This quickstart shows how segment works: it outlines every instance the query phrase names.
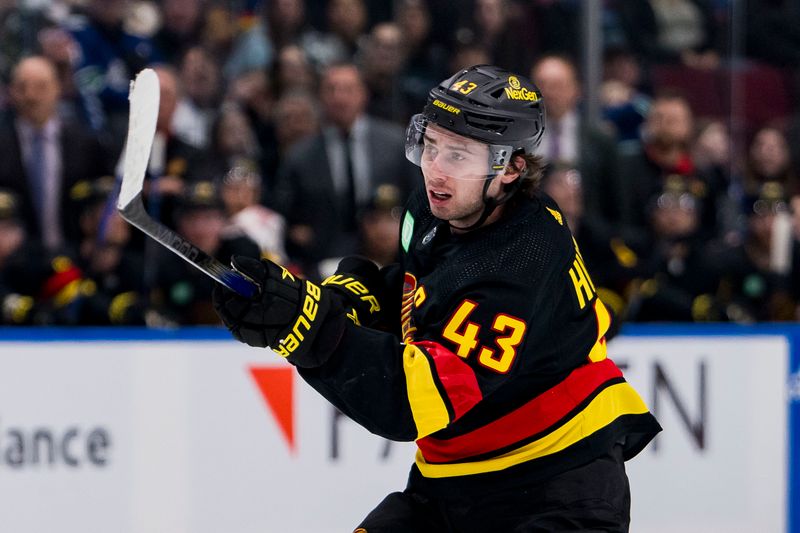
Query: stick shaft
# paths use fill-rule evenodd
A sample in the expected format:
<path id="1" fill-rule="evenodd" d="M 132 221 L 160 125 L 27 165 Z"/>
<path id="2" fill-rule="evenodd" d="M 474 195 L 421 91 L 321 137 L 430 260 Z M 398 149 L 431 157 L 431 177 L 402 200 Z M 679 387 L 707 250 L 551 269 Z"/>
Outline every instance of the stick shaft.
<path id="1" fill-rule="evenodd" d="M 122 217 L 130 223 L 201 271 L 238 294 L 250 298 L 259 292 L 258 285 L 240 273 L 224 265 L 195 246 L 190 242 L 162 224 L 152 219 L 146 211 L 139 193 L 126 205 L 119 210 Z"/>

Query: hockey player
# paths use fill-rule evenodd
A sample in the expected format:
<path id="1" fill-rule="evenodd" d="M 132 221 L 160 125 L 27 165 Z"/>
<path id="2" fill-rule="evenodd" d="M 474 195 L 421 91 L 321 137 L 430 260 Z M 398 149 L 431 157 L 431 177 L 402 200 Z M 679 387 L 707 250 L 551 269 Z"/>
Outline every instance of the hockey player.
<path id="1" fill-rule="evenodd" d="M 630 498 L 624 462 L 637 454 L 661 428 L 606 353 L 606 335 L 611 319 L 594 286 L 558 206 L 538 190 L 539 160 L 531 155 L 544 131 L 544 106 L 539 90 L 526 78 L 492 66 L 477 66 L 462 71 L 433 89 L 422 114 L 412 117 L 407 133 L 406 156 L 421 167 L 425 185 L 407 204 L 401 229 L 401 266 L 380 270 L 360 258 L 345 258 L 336 273 L 320 286 L 295 277 L 274 263 L 236 257 L 233 266 L 262 284 L 261 295 L 247 300 L 218 285 L 214 296 L 217 311 L 236 338 L 253 346 L 268 346 L 297 366 L 302 377 L 340 410 L 371 431 L 393 440 L 415 440 L 419 448 L 406 490 L 389 495 L 365 519 L 356 532 L 433 532 L 628 531 Z"/>

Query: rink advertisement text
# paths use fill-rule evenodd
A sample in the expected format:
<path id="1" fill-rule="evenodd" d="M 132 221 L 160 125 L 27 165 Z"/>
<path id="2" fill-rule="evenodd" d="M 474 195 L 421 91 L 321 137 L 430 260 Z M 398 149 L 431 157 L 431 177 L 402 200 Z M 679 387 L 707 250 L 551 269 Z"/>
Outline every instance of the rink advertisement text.
<path id="1" fill-rule="evenodd" d="M 0 415 L 0 467 L 6 467 L 12 470 L 45 470 L 49 468 L 96 468 L 101 469 L 107 466 L 109 460 L 112 439 L 108 428 L 101 426 L 83 426 L 79 425 L 59 426 L 42 424 L 33 426 L 9 425 Z"/>

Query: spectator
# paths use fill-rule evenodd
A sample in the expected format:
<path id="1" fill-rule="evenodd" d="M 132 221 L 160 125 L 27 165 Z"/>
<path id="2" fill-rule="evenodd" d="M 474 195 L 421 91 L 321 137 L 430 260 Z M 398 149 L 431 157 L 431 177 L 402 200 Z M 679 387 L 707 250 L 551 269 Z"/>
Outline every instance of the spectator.
<path id="1" fill-rule="evenodd" d="M 218 181 L 233 168 L 245 165 L 259 175 L 261 171 L 261 151 L 255 135 L 245 114 L 236 104 L 226 104 L 221 110 L 212 128 L 212 144 L 210 148 L 210 154 L 205 170 L 206 175 L 212 180 Z"/>
<path id="2" fill-rule="evenodd" d="M 366 7 L 363 0 L 331 0 L 327 9 L 327 18 L 328 30 L 344 47 L 347 58 L 353 58 L 358 49 L 358 43 L 364 34 L 368 22 Z"/>
<path id="3" fill-rule="evenodd" d="M 626 33 L 629 49 L 639 51 L 641 59 L 647 69 L 656 64 L 667 63 L 681 63 L 692 68 L 716 68 L 719 64 L 719 56 L 716 50 L 717 29 L 709 3 L 705 0 L 649 0 L 645 1 L 623 1 L 617 3 L 621 21 Z"/>
<path id="4" fill-rule="evenodd" d="M 219 65 L 223 65 L 227 57 L 231 52 L 238 29 L 236 18 L 232 10 L 232 5 L 228 3 L 221 3 L 213 2 L 205 6 L 203 29 L 200 44 L 215 58 Z"/>
<path id="5" fill-rule="evenodd" d="M 755 194 L 764 183 L 770 181 L 778 182 L 791 194 L 800 193 L 800 186 L 797 173 L 792 164 L 787 138 L 781 129 L 775 126 L 765 126 L 758 130 L 752 140 L 748 154 L 747 166 L 745 174 L 745 191 L 750 194 Z"/>
<path id="6" fill-rule="evenodd" d="M 305 0 L 275 0 L 268 3 L 266 14 L 270 37 L 276 49 L 281 49 L 285 47 L 301 43 L 305 35 L 311 31 L 305 20 Z"/>
<path id="7" fill-rule="evenodd" d="M 263 257 L 284 264 L 287 260 L 284 243 L 286 226 L 284 217 L 260 204 L 262 184 L 261 176 L 251 167 L 243 164 L 232 168 L 223 178 L 221 188 L 221 198 L 229 221 L 222 234 L 228 238 L 244 235 L 257 244 Z"/>
<path id="8" fill-rule="evenodd" d="M 360 247 L 360 254 L 374 262 L 380 267 L 386 266 L 397 262 L 397 254 L 399 249 L 400 221 L 403 205 L 399 189 L 392 185 L 384 184 L 377 188 L 371 200 L 362 210 L 359 217 Z"/>
<path id="9" fill-rule="evenodd" d="M 131 235 L 130 225 L 122 219 L 113 204 L 116 182 L 113 177 L 107 176 L 93 181 L 81 181 L 72 187 L 70 194 L 73 208 L 78 212 L 81 237 L 76 258 L 76 264 L 91 288 L 84 296 L 79 320 L 82 325 L 143 325 L 145 305 L 143 294 L 143 257 L 129 246 Z"/>
<path id="10" fill-rule="evenodd" d="M 740 323 L 750 323 L 761 321 L 795 320 L 797 302 L 792 294 L 792 275 L 796 276 L 798 265 L 796 252 L 794 256 L 794 265 L 788 262 L 792 257 L 786 249 L 792 245 L 790 231 L 781 236 L 779 220 L 788 216 L 787 200 L 783 186 L 776 182 L 764 182 L 755 195 L 749 195 L 745 198 L 744 209 L 747 219 L 747 230 L 743 243 L 723 244 L 710 251 L 709 264 L 713 266 L 717 282 L 716 297 L 717 306 L 722 310 L 724 319 Z"/>
<path id="11" fill-rule="evenodd" d="M 739 218 L 742 201 L 743 190 L 742 178 L 731 157 L 730 149 L 732 141 L 729 129 L 722 120 L 707 120 L 699 121 L 696 136 L 692 146 L 692 157 L 696 167 L 701 175 L 709 176 L 709 182 L 719 184 L 720 191 L 718 199 L 719 203 L 717 208 L 721 234 L 720 236 L 727 240 L 739 238 L 738 229 L 740 222 Z"/>
<path id="12" fill-rule="evenodd" d="M 364 40 L 360 54 L 362 71 L 369 93 L 368 113 L 373 116 L 398 123 L 404 123 L 410 116 L 410 110 L 409 103 L 404 92 L 401 77 L 405 61 L 405 56 L 402 44 L 403 38 L 400 27 L 394 23 L 381 23 L 374 27 L 368 38 Z"/>
<path id="13" fill-rule="evenodd" d="M 78 235 L 77 225 L 67 207 L 69 191 L 73 184 L 82 179 L 93 179 L 109 173 L 109 158 L 94 136 L 80 124 L 62 118 L 58 115 L 60 87 L 54 65 L 41 56 L 31 56 L 21 61 L 14 69 L 9 90 L 12 112 L 4 117 L 0 125 L 0 187 L 14 191 L 20 198 L 19 214 L 31 239 L 41 241 L 48 250 L 56 250 L 71 242 L 76 242 Z"/>
<path id="14" fill-rule="evenodd" d="M 698 234 L 701 218 L 701 204 L 692 192 L 690 183 L 681 176 L 672 175 L 663 182 L 663 189 L 648 201 L 646 208 L 651 226 L 652 241 L 641 259 L 641 270 L 644 280 L 640 282 L 630 305 L 627 318 L 632 321 L 706 321 L 721 319 L 712 303 L 710 294 L 714 291 L 713 277 L 706 262 L 704 241 Z"/>
<path id="15" fill-rule="evenodd" d="M 0 325 L 25 323 L 29 317 L 30 311 L 33 305 L 33 298 L 29 295 L 22 295 L 16 292 L 20 289 L 13 284 L 13 278 L 8 274 L 12 271 L 14 262 L 19 259 L 19 254 L 25 250 L 27 238 L 24 226 L 19 218 L 19 200 L 16 194 L 8 190 L 0 190 Z"/>
<path id="16" fill-rule="evenodd" d="M 268 150 L 275 146 L 275 134 L 272 119 L 275 98 L 268 72 L 262 69 L 247 72 L 230 81 L 225 101 L 235 104 L 246 114 L 251 129 L 255 132 L 259 147 L 263 150 Z"/>
<path id="17" fill-rule="evenodd" d="M 87 19 L 72 31 L 79 48 L 78 62 L 75 66 L 76 85 L 81 96 L 89 123 L 95 131 L 110 133 L 112 139 L 124 139 L 127 126 L 128 98 L 130 80 L 143 68 L 162 59 L 151 41 L 128 33 L 123 27 L 123 20 L 130 4 L 129 0 L 88 0 L 86 7 Z"/>
<path id="18" fill-rule="evenodd" d="M 650 97 L 640 91 L 642 80 L 641 69 L 637 59 L 632 53 L 623 49 L 606 50 L 604 57 L 603 81 L 600 91 L 600 97 L 602 101 L 604 118 L 614 126 L 618 143 L 638 143 L 640 128 L 650 107 Z"/>
<path id="19" fill-rule="evenodd" d="M 547 128 L 536 154 L 543 156 L 546 162 L 564 161 L 575 165 L 579 170 L 585 192 L 586 210 L 595 220 L 611 225 L 618 225 L 626 221 L 627 217 L 623 209 L 625 205 L 619 201 L 624 197 L 618 173 L 618 156 L 614 139 L 581 119 L 578 108 L 581 95 L 577 69 L 573 62 L 563 56 L 544 56 L 531 69 L 531 78 L 540 89 L 547 104 Z"/>
<path id="20" fill-rule="evenodd" d="M 47 250 L 36 241 L 28 239 L 20 217 L 20 199 L 14 192 L 0 189 L 0 324 L 27 325 L 80 325 L 91 323 L 91 301 L 97 292 L 93 280 L 87 279 L 75 260 L 73 247 L 64 247 L 56 251 Z"/>
<path id="21" fill-rule="evenodd" d="M 320 112 L 318 102 L 311 94 L 300 91 L 296 91 L 285 95 L 277 102 L 275 110 L 275 121 L 276 135 L 281 153 L 286 154 L 295 144 L 304 139 L 318 133 L 320 124 Z"/>
<path id="22" fill-rule="evenodd" d="M 311 137 L 319 133 L 320 127 L 320 112 L 318 103 L 312 94 L 300 90 L 287 93 L 280 98 L 276 104 L 274 116 L 274 127 L 276 139 L 276 150 L 267 152 L 265 159 L 265 171 L 270 178 L 276 176 L 280 164 L 295 145 L 304 139 Z M 264 192 L 271 194 L 272 188 Z"/>
<path id="23" fill-rule="evenodd" d="M 705 120 L 698 123 L 696 139 L 692 144 L 692 157 L 697 167 L 701 169 L 711 169 L 715 172 L 726 177 L 721 179 L 729 182 L 729 174 L 732 161 L 730 152 L 731 136 L 727 126 L 722 120 Z"/>
<path id="24" fill-rule="evenodd" d="M 35 246 L 22 250 L 6 268 L 6 278 L 13 291 L 11 297 L 14 304 L 13 313 L 16 317 L 14 323 L 37 325 L 57 325 L 74 326 L 82 324 L 82 311 L 86 296 L 90 294 L 93 286 L 91 282 L 84 279 L 81 271 L 75 264 L 70 254 L 53 254 L 39 247 Z"/>
<path id="25" fill-rule="evenodd" d="M 3 0 L 0 4 L 0 78 L 4 81 L 10 79 L 13 67 L 22 59 L 29 55 L 41 53 L 46 55 L 41 46 L 41 32 L 45 30 L 55 30 L 54 21 L 48 15 L 45 5 L 28 5 L 18 0 Z M 66 52 L 70 49 L 66 47 L 61 51 Z"/>
<path id="26" fill-rule="evenodd" d="M 74 66 L 79 54 L 77 43 L 70 33 L 62 27 L 55 26 L 41 29 L 37 34 L 41 55 L 50 60 L 57 70 L 62 92 L 62 105 L 65 113 L 69 113 L 70 119 L 79 120 L 83 119 L 81 100 L 75 83 Z"/>
<path id="27" fill-rule="evenodd" d="M 654 98 L 642 130 L 642 143 L 640 147 L 622 157 L 621 166 L 627 205 L 626 210 L 631 216 L 632 224 L 641 231 L 648 232 L 647 213 L 640 208 L 664 188 L 666 180 L 672 176 L 681 176 L 701 204 L 703 235 L 708 238 L 715 237 L 720 230 L 718 217 L 719 197 L 726 193 L 726 184 L 716 182 L 713 175 L 704 174 L 697 169 L 690 150 L 694 132 L 694 120 L 691 108 L 683 96 L 673 92 L 665 92 Z"/>
<path id="28" fill-rule="evenodd" d="M 422 108 L 426 101 L 428 90 L 448 74 L 448 54 L 444 46 L 433 39 L 431 14 L 426 0 L 403 0 L 398 3 L 396 19 L 403 37 L 403 43 L 407 59 L 402 78 L 402 86 L 408 100 L 408 104 L 411 109 Z M 471 65 L 480 63 L 468 63 Z"/>
<path id="29" fill-rule="evenodd" d="M 274 47 L 267 34 L 268 30 L 265 23 L 256 17 L 256 12 L 246 6 L 244 10 L 238 14 L 237 24 L 232 36 L 230 52 L 226 55 L 222 69 L 226 79 L 231 80 L 250 72 L 266 70 L 272 64 L 274 57 Z"/>
<path id="30" fill-rule="evenodd" d="M 308 35 L 303 39 L 302 46 L 306 54 L 319 71 L 327 66 L 336 63 L 353 60 L 358 49 L 358 42 L 362 37 L 367 25 L 367 12 L 363 0 L 332 0 L 327 4 L 326 15 L 327 32 L 323 33 L 314 32 Z"/>
<path id="31" fill-rule="evenodd" d="M 289 224 L 287 243 L 289 255 L 311 268 L 321 259 L 354 251 L 357 242 L 356 213 L 372 196 L 378 185 L 388 183 L 397 186 L 405 195 L 409 189 L 412 171 L 404 160 L 404 136 L 401 128 L 366 115 L 367 93 L 360 71 L 352 64 L 337 64 L 329 67 L 323 72 L 320 93 L 326 123 L 321 133 L 297 145 L 289 154 L 282 165 L 275 196 L 275 207 L 285 215 Z"/>
<path id="32" fill-rule="evenodd" d="M 281 96 L 289 91 L 300 90 L 311 92 L 316 92 L 316 74 L 303 49 L 295 45 L 289 45 L 280 49 L 274 68 L 274 77 L 275 91 L 276 95 Z"/>
<path id="33" fill-rule="evenodd" d="M 172 121 L 172 130 L 176 136 L 188 144 L 201 150 L 208 146 L 211 126 L 218 109 L 222 92 L 222 82 L 220 70 L 218 65 L 207 51 L 201 47 L 196 46 L 189 49 L 183 57 L 180 67 L 180 85 L 184 88 L 183 95 L 178 101 Z"/>
<path id="34" fill-rule="evenodd" d="M 519 26 L 525 22 L 521 17 L 511 15 L 512 7 L 516 7 L 515 3 L 508 0 L 475 0 L 471 18 L 466 25 L 457 31 L 456 38 L 459 44 L 476 44 L 486 49 L 489 53 L 489 63 L 514 71 L 525 71 L 530 65 L 532 58 L 532 49 L 524 43 L 521 36 L 525 35 L 524 29 Z"/>
<path id="35" fill-rule="evenodd" d="M 162 15 L 162 25 L 153 38 L 154 43 L 166 62 L 177 68 L 190 48 L 197 46 L 200 42 L 203 28 L 203 0 L 163 0 L 160 7 Z"/>
<path id="36" fill-rule="evenodd" d="M 369 259 L 380 267 L 396 263 L 399 244 L 400 226 L 400 218 L 403 208 L 399 189 L 393 185 L 384 184 L 379 186 L 370 200 L 360 211 L 358 217 L 358 229 L 359 235 L 357 249 L 358 255 Z M 318 268 L 321 277 L 325 278 L 335 273 L 338 265 L 343 257 L 337 256 L 322 260 Z"/>

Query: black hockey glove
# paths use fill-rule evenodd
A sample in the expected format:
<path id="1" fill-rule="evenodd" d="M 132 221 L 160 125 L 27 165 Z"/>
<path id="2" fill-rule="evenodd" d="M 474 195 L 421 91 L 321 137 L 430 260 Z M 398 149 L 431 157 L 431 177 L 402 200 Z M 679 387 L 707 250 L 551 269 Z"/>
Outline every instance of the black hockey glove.
<path id="1" fill-rule="evenodd" d="M 298 367 L 311 368 L 323 365 L 334 351 L 342 335 L 345 325 L 344 310 L 336 298 L 332 298 L 326 289 L 305 280 L 297 278 L 282 267 L 270 261 L 254 259 L 236 255 L 232 260 L 232 267 L 258 283 L 261 287 L 260 293 L 251 298 L 242 297 L 219 284 L 214 287 L 213 300 L 215 310 L 236 339 L 254 347 L 269 347 Z"/>
<path id="2" fill-rule="evenodd" d="M 322 282 L 323 286 L 331 289 L 343 297 L 345 306 L 350 308 L 348 315 L 356 324 L 368 327 L 375 327 L 380 322 L 383 315 L 383 310 L 382 306 L 384 289 L 384 281 L 380 271 L 375 263 L 366 258 L 358 256 L 348 256 L 341 260 L 335 273 Z"/>

